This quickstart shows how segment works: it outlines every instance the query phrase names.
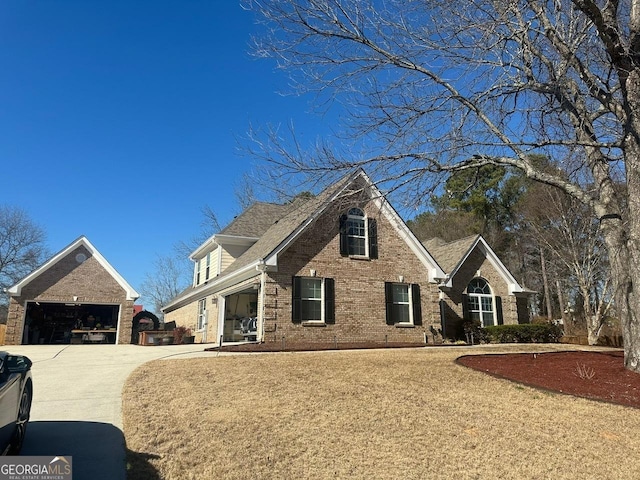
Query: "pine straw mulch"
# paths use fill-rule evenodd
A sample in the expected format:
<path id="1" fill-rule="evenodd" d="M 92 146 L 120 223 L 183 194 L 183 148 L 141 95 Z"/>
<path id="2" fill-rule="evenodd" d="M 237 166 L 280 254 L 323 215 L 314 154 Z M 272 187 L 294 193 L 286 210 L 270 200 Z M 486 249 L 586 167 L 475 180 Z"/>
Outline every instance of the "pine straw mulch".
<path id="1" fill-rule="evenodd" d="M 541 391 L 460 366 L 455 361 L 460 355 L 494 353 L 537 353 L 570 349 L 567 345 L 520 345 L 466 348 L 428 348 L 235 355 L 212 353 L 211 357 L 150 362 L 137 369 L 128 380 L 123 392 L 123 422 L 128 451 L 129 479 L 287 479 L 292 478 L 433 479 L 571 479 L 598 478 L 635 479 L 639 469 L 640 410 Z"/>

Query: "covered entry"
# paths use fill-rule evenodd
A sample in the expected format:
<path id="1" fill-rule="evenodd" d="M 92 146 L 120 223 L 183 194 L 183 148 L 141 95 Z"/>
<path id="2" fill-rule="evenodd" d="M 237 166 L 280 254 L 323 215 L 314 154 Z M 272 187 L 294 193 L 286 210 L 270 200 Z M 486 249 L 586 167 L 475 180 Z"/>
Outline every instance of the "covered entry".
<path id="1" fill-rule="evenodd" d="M 257 339 L 257 319 L 258 297 L 258 290 L 251 287 L 241 291 L 224 297 L 225 310 L 223 332 L 223 342 L 231 342 L 254 341 Z"/>
<path id="2" fill-rule="evenodd" d="M 58 344 L 81 343 L 116 343 L 116 338 L 120 305 L 83 304 L 79 303 L 27 302 L 22 342 L 24 344 Z"/>

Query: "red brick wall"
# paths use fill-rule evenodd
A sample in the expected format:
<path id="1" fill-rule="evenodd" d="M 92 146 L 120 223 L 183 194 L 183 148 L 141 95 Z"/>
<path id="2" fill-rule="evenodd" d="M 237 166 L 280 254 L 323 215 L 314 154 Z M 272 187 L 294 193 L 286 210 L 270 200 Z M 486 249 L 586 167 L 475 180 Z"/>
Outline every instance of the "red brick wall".
<path id="1" fill-rule="evenodd" d="M 428 282 L 428 271 L 373 203 L 362 204 L 366 215 L 377 219 L 378 229 L 378 258 L 367 260 L 344 257 L 340 256 L 339 239 L 339 215 L 348 207 L 329 209 L 300 237 L 278 259 L 278 272 L 269 272 L 265 288 L 264 322 L 265 321 L 265 342 L 281 342 L 283 335 L 288 344 L 292 342 L 386 342 L 407 342 L 424 345 L 425 332 L 431 344 L 434 340 L 430 327 L 439 328 L 438 291 L 436 286 Z M 291 288 L 293 276 L 309 276 L 312 268 L 318 277 L 335 279 L 335 324 L 316 326 L 292 323 L 292 295 Z M 387 325 L 386 319 L 384 282 L 399 282 L 399 276 L 404 276 L 404 283 L 415 283 L 421 286 L 422 325 L 411 328 L 404 328 Z"/>
<path id="2" fill-rule="evenodd" d="M 12 297 L 10 301 L 7 325 L 6 344 L 20 344 L 21 340 L 25 313 L 24 308 L 27 301 L 58 302 L 74 302 L 73 296 L 77 297 L 76 303 L 91 303 L 119 305 L 120 309 L 119 338 L 118 343 L 130 343 L 134 300 L 126 300 L 126 292 L 111 275 L 84 247 L 80 246 L 32 281 L 23 288 L 19 297 Z M 84 253 L 87 258 L 83 263 L 78 263 L 75 258 L 78 253 Z"/>

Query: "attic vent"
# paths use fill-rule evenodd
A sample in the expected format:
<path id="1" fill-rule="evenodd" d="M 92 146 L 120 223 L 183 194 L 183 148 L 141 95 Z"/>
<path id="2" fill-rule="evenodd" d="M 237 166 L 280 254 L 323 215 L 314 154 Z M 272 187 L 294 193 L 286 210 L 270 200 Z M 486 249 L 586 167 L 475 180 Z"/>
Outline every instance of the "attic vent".
<path id="1" fill-rule="evenodd" d="M 79 263 L 83 263 L 87 258 L 87 256 L 83 253 L 78 253 L 75 257 L 76 261 Z"/>

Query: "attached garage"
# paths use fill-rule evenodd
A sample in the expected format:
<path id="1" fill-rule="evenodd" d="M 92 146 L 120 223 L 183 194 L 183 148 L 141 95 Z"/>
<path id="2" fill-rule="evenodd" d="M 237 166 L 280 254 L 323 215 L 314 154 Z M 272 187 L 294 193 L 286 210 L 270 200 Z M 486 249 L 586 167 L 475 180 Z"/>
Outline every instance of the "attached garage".
<path id="1" fill-rule="evenodd" d="M 130 343 L 132 336 L 133 303 L 140 296 L 118 273 L 95 248 L 86 237 L 82 236 L 76 240 L 18 283 L 8 290 L 10 298 L 6 337 L 6 344 L 123 343 Z"/>

